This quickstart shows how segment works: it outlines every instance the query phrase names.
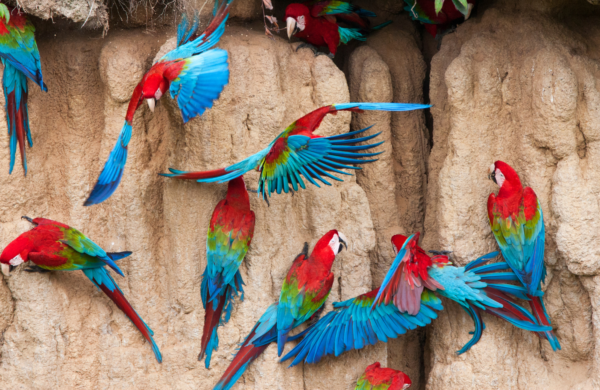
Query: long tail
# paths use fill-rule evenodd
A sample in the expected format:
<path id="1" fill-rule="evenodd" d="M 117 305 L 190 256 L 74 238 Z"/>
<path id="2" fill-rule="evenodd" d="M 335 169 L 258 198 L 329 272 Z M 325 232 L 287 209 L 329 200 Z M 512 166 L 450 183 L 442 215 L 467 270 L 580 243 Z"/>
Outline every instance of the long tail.
<path id="1" fill-rule="evenodd" d="M 212 355 L 212 352 L 217 350 L 219 341 L 217 330 L 219 326 L 229 321 L 235 296 L 241 293 L 243 298 L 243 281 L 239 272 L 236 272 L 232 285 L 223 285 L 222 276 L 218 274 L 217 278 L 211 279 L 207 274 L 208 270 L 204 271 L 201 287 L 201 292 L 202 300 L 205 311 L 205 317 L 201 342 L 201 351 L 198 357 L 199 362 L 206 354 L 205 367 L 209 368 Z"/>
<path id="2" fill-rule="evenodd" d="M 372 26 L 372 30 L 378 30 L 391 24 L 393 22 L 391 21 L 387 21 L 385 22 L 380 24 L 373 27 Z"/>
<path id="3" fill-rule="evenodd" d="M 152 337 L 154 333 L 142 319 L 127 300 L 121 290 L 105 268 L 94 268 L 92 269 L 84 269 L 83 271 L 86 276 L 115 303 L 118 308 L 127 316 L 138 329 L 144 337 L 151 345 L 156 358 L 159 363 L 162 363 L 162 358 L 159 348 Z"/>
<path id="4" fill-rule="evenodd" d="M 334 104 L 335 109 L 339 111 L 342 110 L 346 110 L 359 112 L 361 110 L 369 111 L 373 110 L 378 111 L 391 111 L 393 112 L 410 111 L 430 108 L 432 105 L 422 104 L 400 103 L 341 103 L 339 104 Z"/>
<path id="5" fill-rule="evenodd" d="M 231 388 L 246 370 L 250 363 L 257 359 L 276 338 L 277 328 L 276 324 L 277 312 L 277 304 L 273 304 L 266 311 L 253 328 L 241 346 L 230 364 L 213 390 L 227 390 Z"/>
<path id="6" fill-rule="evenodd" d="M 8 61 L 4 61 L 3 88 L 5 99 L 6 116 L 8 131 L 10 138 L 10 160 L 9 175 L 13 170 L 15 162 L 17 143 L 20 151 L 23 169 L 25 176 L 27 173 L 27 166 L 25 146 L 25 139 L 26 137 L 30 147 L 33 145 L 29 126 L 27 102 L 28 96 L 27 77 L 19 70 L 13 66 Z"/>
<path id="7" fill-rule="evenodd" d="M 89 206 L 103 202 L 113 194 L 119 185 L 124 171 L 124 167 L 126 163 L 128 151 L 128 145 L 130 141 L 132 133 L 132 128 L 131 124 L 126 120 L 122 129 L 116 144 L 111 152 L 102 172 L 99 177 L 96 184 L 87 200 L 85 201 L 84 206 Z"/>
<path id="8" fill-rule="evenodd" d="M 537 319 L 539 323 L 544 325 L 550 327 L 551 322 L 546 310 L 541 296 L 528 296 L 530 299 L 529 303 L 531 308 L 534 315 Z M 552 330 L 543 332 L 538 332 L 538 335 L 542 338 L 546 338 L 549 342 L 554 351 L 562 349 L 556 336 Z"/>

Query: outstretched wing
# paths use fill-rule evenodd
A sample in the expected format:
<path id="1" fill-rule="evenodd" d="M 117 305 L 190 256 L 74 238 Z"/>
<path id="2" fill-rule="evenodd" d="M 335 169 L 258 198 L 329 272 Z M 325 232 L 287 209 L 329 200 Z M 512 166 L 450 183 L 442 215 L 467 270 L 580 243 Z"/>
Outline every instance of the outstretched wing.
<path id="1" fill-rule="evenodd" d="M 9 63 L 39 85 L 43 91 L 47 91 L 47 88 L 43 81 L 39 53 L 34 35 L 35 29 L 32 23 L 17 9 L 11 9 L 8 21 L 4 18 L 0 18 L 0 57 Z M 4 4 L 0 4 L 3 8 L 6 16 L 8 8 Z"/>
<path id="2" fill-rule="evenodd" d="M 199 22 L 196 14 L 191 25 L 185 13 L 178 27 L 178 44 L 177 48 L 169 52 L 160 58 L 158 62 L 165 61 L 172 61 L 190 57 L 206 51 L 218 43 L 225 30 L 225 26 L 229 15 L 229 9 L 233 0 L 227 0 L 219 5 L 218 0 L 215 4 L 215 10 L 213 18 L 203 33 L 197 36 L 196 31 Z"/>
<path id="3" fill-rule="evenodd" d="M 437 314 L 434 310 L 443 310 L 441 300 L 425 290 L 421 298 L 421 308 L 418 314 L 414 316 L 399 311 L 393 304 L 381 304 L 370 310 L 379 289 L 370 292 L 343 302 L 334 303 L 334 311 L 328 313 L 309 329 L 300 343 L 281 359 L 283 361 L 294 358 L 290 366 L 294 366 L 303 361 L 307 363 L 315 363 L 321 360 L 324 356 L 333 355 L 338 356 L 347 351 L 355 349 L 361 349 L 368 345 L 373 345 L 379 341 L 386 342 L 390 338 L 395 338 L 411 329 L 424 326 L 430 323 L 432 319 L 437 318 Z"/>
<path id="4" fill-rule="evenodd" d="M 502 211 L 506 207 L 498 203 L 493 193 L 488 199 L 488 215 L 492 231 L 506 261 L 512 268 L 531 295 L 540 295 L 540 284 L 545 278 L 544 250 L 545 244 L 545 232 L 542 209 L 538 199 L 531 188 L 526 187 L 523 194 L 523 199 L 517 215 L 503 215 Z"/>

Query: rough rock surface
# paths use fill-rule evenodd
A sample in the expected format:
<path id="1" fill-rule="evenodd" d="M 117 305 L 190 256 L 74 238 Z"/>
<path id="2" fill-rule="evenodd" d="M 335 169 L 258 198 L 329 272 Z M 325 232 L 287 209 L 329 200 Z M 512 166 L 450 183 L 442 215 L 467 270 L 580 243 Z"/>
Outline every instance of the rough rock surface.
<path id="1" fill-rule="evenodd" d="M 546 281 L 546 305 L 563 350 L 553 353 L 547 342 L 542 342 L 535 336 L 490 318 L 482 341 L 468 353 L 458 357 L 453 354 L 469 337 L 462 330 L 471 326 L 470 321 L 455 305 L 450 306 L 431 329 L 428 389 L 556 389 L 563 388 L 586 389 L 598 388 L 599 359 L 597 355 L 598 325 L 596 304 L 598 286 L 600 239 L 598 232 L 598 191 L 599 180 L 597 143 L 600 127 L 598 78 L 600 66 L 598 59 L 599 17 L 575 18 L 560 22 L 549 12 L 544 12 L 539 1 L 517 6 L 511 2 L 490 5 L 475 19 L 444 38 L 440 51 L 432 58 L 430 92 L 434 125 L 433 149 L 429 161 L 425 246 L 453 250 L 456 263 L 462 264 L 497 247 L 488 226 L 486 204 L 489 193 L 496 190 L 494 183 L 486 179 L 487 169 L 493 161 L 501 159 L 515 167 L 524 183 L 535 190 L 543 206 L 546 230 L 546 263 L 549 269 Z M 555 10 L 565 6 L 554 1 Z"/>
<path id="2" fill-rule="evenodd" d="M 277 299 L 284 275 L 305 241 L 312 246 L 324 232 L 338 227 L 352 242 L 335 263 L 336 281 L 329 301 L 352 298 L 379 285 L 394 256 L 389 241 L 392 234 L 424 231 L 424 248 L 453 250 L 457 265 L 496 248 L 485 213 L 486 196 L 496 188 L 486 177 L 488 165 L 499 158 L 513 165 L 541 199 L 546 223 L 547 305 L 563 349 L 556 353 L 536 337 L 487 316 L 484 338 L 464 356 L 454 354 L 468 339 L 473 322 L 454 302 L 444 302 L 445 309 L 427 331 L 416 331 L 387 343 L 290 371 L 278 363 L 274 348 L 269 348 L 240 380 L 235 389 L 350 389 L 366 366 L 375 361 L 409 373 L 416 389 L 600 389 L 600 261 L 599 205 L 600 169 L 597 142 L 600 138 L 600 19 L 596 8 L 582 0 L 481 1 L 477 15 L 442 40 L 438 52 L 420 41 L 416 27 L 400 15 L 400 1 L 380 0 L 362 5 L 395 22 L 360 45 L 349 45 L 336 60 L 344 72 L 325 56 L 316 57 L 281 38 L 267 39 L 261 24 L 228 27 L 220 45 L 230 52 L 231 80 L 216 105 L 202 116 L 184 125 L 176 106 L 165 96 L 153 115 L 144 105 L 136 115 L 124 181 L 113 197 L 100 206 L 82 207 L 119 133 L 132 89 L 154 59 L 174 46 L 174 26 L 149 30 L 145 23 L 156 15 L 139 4 L 123 31 L 113 28 L 104 39 L 101 30 L 108 21 L 103 1 L 18 0 L 26 11 L 44 19 L 60 15 L 82 24 L 93 6 L 88 22 L 99 31 L 66 31 L 44 24 L 38 39 L 48 94 L 32 86 L 29 101 L 34 148 L 28 150 L 29 175 L 24 179 L 19 165 L 9 177 L 6 122 L 0 121 L 0 164 L 7 164 L 0 172 L 0 241 L 3 245 L 31 226 L 19 216 L 46 216 L 76 226 L 109 251 L 132 250 L 135 254 L 120 262 L 126 277 L 117 279 L 127 297 L 155 332 L 165 362 L 157 364 L 148 345 L 127 318 L 80 273 L 28 274 L 18 270 L 0 282 L 0 388 L 211 389 L 231 359 L 231 355 L 266 307 Z M 326 118 L 318 131 L 326 136 L 376 124 L 368 133 L 382 132 L 379 161 L 341 183 L 271 198 L 271 207 L 251 196 L 257 219 L 255 238 L 242 269 L 246 293 L 244 302 L 237 302 L 230 322 L 219 330 L 220 344 L 209 371 L 197 359 L 204 313 L 200 298 L 200 277 L 206 263 L 205 234 L 213 208 L 226 192 L 226 185 L 181 182 L 157 176 L 168 167 L 201 170 L 224 166 L 258 151 L 292 121 L 323 104 L 350 101 L 423 102 L 430 96 L 434 126 L 427 128 L 424 113 L 343 113 Z M 236 1 L 231 18 L 250 21 L 260 15 L 260 0 Z M 186 0 L 179 3 L 185 10 L 200 9 L 204 0 Z M 247 175 L 248 187 L 256 188 L 257 178 L 254 172 Z"/>

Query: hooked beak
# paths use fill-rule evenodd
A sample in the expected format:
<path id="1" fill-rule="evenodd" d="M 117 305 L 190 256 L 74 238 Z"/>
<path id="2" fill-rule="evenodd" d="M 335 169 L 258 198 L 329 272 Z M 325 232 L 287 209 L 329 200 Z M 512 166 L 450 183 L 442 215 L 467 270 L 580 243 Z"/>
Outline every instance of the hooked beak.
<path id="1" fill-rule="evenodd" d="M 288 39 L 291 39 L 291 36 L 295 34 L 296 30 L 296 20 L 293 18 L 289 17 L 286 19 L 287 29 Z"/>
<path id="2" fill-rule="evenodd" d="M 340 232 L 338 232 L 339 242 L 340 240 L 340 246 L 338 252 L 339 254 L 342 250 L 344 246 L 348 251 L 347 242 L 347 238 Z"/>
<path id="3" fill-rule="evenodd" d="M 21 219 L 24 219 L 33 224 L 34 224 L 33 220 L 29 217 L 25 216 L 22 216 Z"/>
<path id="4" fill-rule="evenodd" d="M 150 99 L 146 99 L 148 105 L 151 111 L 154 113 L 155 103 L 155 99 L 153 98 L 148 98 Z"/>
<path id="5" fill-rule="evenodd" d="M 492 181 L 497 184 L 495 176 L 495 166 L 496 165 L 492 164 L 489 169 L 488 179 L 494 180 Z"/>
<path id="6" fill-rule="evenodd" d="M 1 266 L 1 270 L 4 275 L 8 277 L 10 274 L 10 272 L 14 267 L 8 264 L 2 263 Z"/>

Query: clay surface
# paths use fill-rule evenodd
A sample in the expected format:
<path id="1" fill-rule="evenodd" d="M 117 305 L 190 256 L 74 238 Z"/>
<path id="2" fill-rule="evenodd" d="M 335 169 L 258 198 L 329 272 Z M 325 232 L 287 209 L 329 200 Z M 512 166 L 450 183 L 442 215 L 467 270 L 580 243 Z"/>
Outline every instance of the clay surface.
<path id="1" fill-rule="evenodd" d="M 583 0 L 484 1 L 471 19 L 437 42 L 401 13 L 400 1 L 356 2 L 395 22 L 363 42 L 343 47 L 335 61 L 288 42 L 283 33 L 272 40 L 264 36 L 260 0 L 235 0 L 231 22 L 218 46 L 229 51 L 230 82 L 213 108 L 185 125 L 173 100 L 163 96 L 153 115 L 144 104 L 135 115 L 127 165 L 121 186 L 109 200 L 93 208 L 82 206 L 119 134 L 132 90 L 152 62 L 175 46 L 176 13 L 167 14 L 159 24 L 150 24 L 161 14 L 138 1 L 130 19 L 120 21 L 103 1 L 19 1 L 20 6 L 38 18 L 38 42 L 48 94 L 31 85 L 29 111 L 34 147 L 27 150 L 29 173 L 25 179 L 18 163 L 8 176 L 8 138 L 5 120 L 0 124 L 0 206 L 0 242 L 2 246 L 30 227 L 20 216 L 53 218 L 78 228 L 108 251 L 134 251 L 119 263 L 126 276 L 117 280 L 126 296 L 155 333 L 164 361 L 158 365 L 149 347 L 129 320 L 80 273 L 29 274 L 19 269 L 0 281 L 0 388 L 211 389 L 223 373 L 237 347 L 267 307 L 277 300 L 284 275 L 306 240 L 311 246 L 329 229 L 340 229 L 351 241 L 333 265 L 336 278 L 326 309 L 331 311 L 331 302 L 356 296 L 379 285 L 394 257 L 389 237 L 421 230 L 423 248 L 451 250 L 457 266 L 497 248 L 487 223 L 486 199 L 496 186 L 486 178 L 488 166 L 498 158 L 514 166 L 541 199 L 546 225 L 546 304 L 563 349 L 555 353 L 537 337 L 486 315 L 487 327 L 479 344 L 459 357 L 454 353 L 471 337 L 472 321 L 454 302 L 444 301 L 445 311 L 426 329 L 313 365 L 286 369 L 272 347 L 247 370 L 234 389 L 351 390 L 366 366 L 376 361 L 409 374 L 415 389 L 573 389 L 600 389 L 600 306 L 600 148 L 600 18 L 597 8 Z M 323 105 L 350 101 L 432 102 L 431 117 L 424 112 L 341 114 L 325 118 L 318 133 L 329 136 L 374 125 L 367 133 L 381 132 L 378 161 L 340 183 L 272 197 L 270 206 L 251 195 L 257 223 L 254 239 L 241 271 L 246 285 L 244 302 L 237 301 L 229 323 L 219 330 L 220 345 L 208 371 L 197 359 L 204 315 L 200 297 L 200 278 L 206 264 L 206 233 L 213 208 L 225 194 L 227 185 L 174 181 L 157 176 L 169 167 L 186 170 L 213 169 L 228 165 L 259 151 L 294 120 Z M 200 10 L 204 0 L 178 1 L 177 10 Z M 246 175 L 248 188 L 257 189 L 257 172 Z M 51 18 L 59 16 L 73 24 L 52 26 Z M 272 11 L 282 23 L 283 6 Z M 202 9 L 202 21 L 211 12 Z"/>

